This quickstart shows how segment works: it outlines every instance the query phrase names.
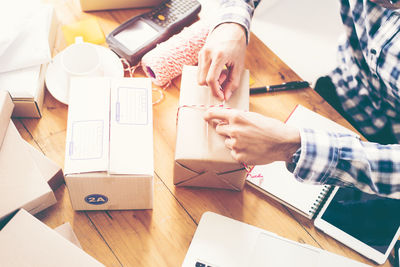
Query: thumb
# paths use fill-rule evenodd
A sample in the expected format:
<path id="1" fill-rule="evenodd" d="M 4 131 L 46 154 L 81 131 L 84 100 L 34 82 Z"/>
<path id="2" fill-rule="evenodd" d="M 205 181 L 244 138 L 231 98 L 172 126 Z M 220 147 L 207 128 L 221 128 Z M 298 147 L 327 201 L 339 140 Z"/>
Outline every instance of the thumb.
<path id="1" fill-rule="evenodd" d="M 237 67 L 239 66 L 232 66 L 228 74 L 227 80 L 226 78 L 223 88 L 224 88 L 224 94 L 225 100 L 229 100 L 229 99 L 234 91 L 239 88 L 241 76 L 243 70 L 243 66 Z"/>

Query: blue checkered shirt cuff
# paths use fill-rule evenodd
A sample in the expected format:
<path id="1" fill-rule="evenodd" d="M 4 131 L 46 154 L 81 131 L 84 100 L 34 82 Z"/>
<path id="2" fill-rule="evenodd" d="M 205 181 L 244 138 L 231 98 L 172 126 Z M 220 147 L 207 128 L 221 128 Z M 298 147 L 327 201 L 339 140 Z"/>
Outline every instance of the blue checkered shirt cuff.
<path id="1" fill-rule="evenodd" d="M 335 133 L 321 132 L 310 129 L 300 129 L 301 141 L 301 149 L 300 147 L 301 154 L 293 158 L 296 159 L 298 157 L 296 167 L 293 171 L 296 178 L 302 181 L 306 181 L 310 183 L 316 183 L 321 184 L 326 183 L 326 180 L 331 176 L 331 172 L 335 169 L 338 163 L 338 141 L 335 137 Z"/>
<path id="2" fill-rule="evenodd" d="M 221 2 L 220 11 L 216 19 L 214 25 L 210 28 L 214 29 L 218 26 L 223 23 L 236 23 L 240 25 L 245 29 L 246 35 L 246 43 L 248 44 L 250 37 L 250 29 L 251 19 L 253 15 L 255 7 L 254 6 L 254 1 L 230 0 L 225 0 Z"/>
<path id="3" fill-rule="evenodd" d="M 296 179 L 302 182 L 314 184 L 326 184 L 338 186 L 355 187 L 367 193 L 379 195 L 394 198 L 400 198 L 400 145 L 382 145 L 375 143 L 361 141 L 358 136 L 347 133 L 329 132 L 311 129 L 300 129 L 301 141 L 301 148 L 294 155 L 292 161 L 292 169 L 289 168 L 291 164 L 288 164 L 288 169 L 293 172 Z"/>

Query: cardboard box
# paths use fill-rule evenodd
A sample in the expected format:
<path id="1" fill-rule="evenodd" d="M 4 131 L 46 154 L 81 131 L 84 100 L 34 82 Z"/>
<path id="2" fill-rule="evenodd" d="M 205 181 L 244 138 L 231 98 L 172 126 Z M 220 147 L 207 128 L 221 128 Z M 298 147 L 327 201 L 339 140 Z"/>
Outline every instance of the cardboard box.
<path id="1" fill-rule="evenodd" d="M 0 205 L 0 223 L 8 217 L 19 208 L 23 208 L 34 214 L 56 203 L 55 197 L 50 187 L 45 181 L 51 179 L 43 175 L 27 148 L 25 141 L 20 136 L 18 131 L 13 123 L 10 119 L 10 115 L 12 111 L 13 104 L 7 91 L 0 91 L 0 137 L 4 137 L 0 142 L 0 201 L 3 205 Z"/>
<path id="2" fill-rule="evenodd" d="M 82 247 L 70 224 L 71 223 L 67 222 L 55 228 L 54 231 L 55 231 L 69 241 L 81 249 L 82 249 Z"/>
<path id="3" fill-rule="evenodd" d="M 197 67 L 193 66 L 184 66 L 181 83 L 177 131 L 174 173 L 174 184 L 178 186 L 203 187 L 237 190 L 241 190 L 244 185 L 247 172 L 242 165 L 232 158 L 229 149 L 225 147 L 224 138 L 216 133 L 215 129 L 204 120 L 204 114 L 205 108 L 200 107 L 222 104 L 219 100 L 213 96 L 209 87 L 199 86 L 197 82 Z M 240 86 L 225 105 L 229 107 L 244 110 L 248 110 L 249 106 L 249 73 L 246 69 L 242 75 Z"/>
<path id="4" fill-rule="evenodd" d="M 18 266 L 23 267 L 27 266 L 38 267 L 51 267 L 56 266 L 60 267 L 83 266 L 87 267 L 104 266 L 99 262 L 72 243 L 28 213 L 26 210 L 20 209 L 4 227 L 0 232 L 0 266 Z"/>
<path id="5" fill-rule="evenodd" d="M 13 117 L 25 117 L 40 118 L 42 106 L 43 105 L 44 93 L 45 75 L 48 63 L 46 63 L 41 65 L 33 66 L 13 71 L 0 73 L 0 90 L 6 90 L 10 92 L 15 106 L 13 113 Z M 47 25 L 49 32 L 49 44 L 50 50 L 54 49 L 56 32 L 57 32 L 58 22 L 54 9 L 51 5 L 46 5 L 43 11 L 41 11 L 48 15 L 43 17 L 43 25 Z"/>
<path id="6" fill-rule="evenodd" d="M 144 78 L 107 78 L 93 77 L 71 79 L 65 161 L 65 179 L 70 195 L 72 205 L 75 210 L 146 209 L 152 208 L 153 198 L 153 145 L 152 110 L 152 92 L 150 79 Z"/>
<path id="7" fill-rule="evenodd" d="M 10 119 L 14 106 L 13 102 L 12 102 L 10 94 L 6 91 L 1 91 L 0 89 L 0 149 L 7 131 L 8 125 L 10 121 Z"/>
<path id="8" fill-rule="evenodd" d="M 63 183 L 64 185 L 64 175 L 62 169 L 53 161 L 47 157 L 42 153 L 25 141 L 26 146 L 28 151 L 29 151 L 31 156 L 35 162 L 43 176 L 53 191 L 57 190 Z"/>

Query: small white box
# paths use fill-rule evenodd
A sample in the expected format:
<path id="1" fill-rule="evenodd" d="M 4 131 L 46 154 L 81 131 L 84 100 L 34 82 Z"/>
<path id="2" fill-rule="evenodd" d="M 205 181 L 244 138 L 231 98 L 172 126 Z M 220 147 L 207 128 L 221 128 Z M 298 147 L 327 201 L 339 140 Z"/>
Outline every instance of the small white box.
<path id="1" fill-rule="evenodd" d="M 12 71 L 4 72 L 0 73 L 0 90 L 6 90 L 10 92 L 15 106 L 12 116 L 15 117 L 23 117 L 40 118 L 44 98 L 45 78 L 45 74 L 47 69 L 48 63 L 24 68 Z M 54 48 L 58 24 L 58 20 L 55 13 L 53 5 L 45 5 L 42 11 L 45 16 L 43 16 L 43 26 L 48 27 L 49 39 L 48 39 L 50 51 Z"/>
<path id="2" fill-rule="evenodd" d="M 0 231 L 0 266 L 41 267 L 51 267 L 55 266 L 62 267 L 80 266 L 91 267 L 97 267 L 104 266 L 77 246 L 66 239 L 58 233 L 44 224 L 21 208 Z"/>
<path id="3" fill-rule="evenodd" d="M 152 110 L 152 92 L 150 79 L 144 78 L 94 78 L 76 78 L 71 80 L 68 117 L 65 162 L 65 179 L 70 195 L 72 205 L 75 210 L 151 209 L 153 201 L 153 143 Z"/>

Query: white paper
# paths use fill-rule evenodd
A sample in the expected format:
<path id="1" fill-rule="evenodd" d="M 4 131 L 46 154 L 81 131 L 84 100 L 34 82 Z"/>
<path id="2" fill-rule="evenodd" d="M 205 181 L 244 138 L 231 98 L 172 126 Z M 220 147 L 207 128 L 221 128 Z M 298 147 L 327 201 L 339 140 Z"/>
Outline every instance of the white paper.
<path id="1" fill-rule="evenodd" d="M 0 54 L 1 56 L 4 52 L 15 39 L 15 38 L 21 34 L 21 32 L 24 28 L 29 22 L 41 5 L 39 0 L 15 0 L 11 1 L 1 1 L 0 18 Z"/>
<path id="2" fill-rule="evenodd" d="M 338 38 L 344 33 L 343 26 L 340 17 L 338 1 L 334 0 L 321 1 L 317 0 L 273 0 L 269 1 L 261 1 L 255 12 L 252 23 L 251 30 L 276 54 L 292 69 L 303 79 L 314 83 L 318 77 L 326 75 L 336 67 Z"/>
<path id="3" fill-rule="evenodd" d="M 133 87 L 125 87 L 121 86 L 121 87 L 116 88 L 117 92 L 116 113 L 116 120 L 119 124 L 148 125 L 148 115 L 149 117 L 148 106 L 150 100 L 148 96 L 148 92 L 149 88 Z"/>
<path id="4" fill-rule="evenodd" d="M 287 170 L 285 163 L 280 161 L 265 165 L 255 166 L 248 178 L 249 181 L 283 201 L 309 215 L 313 215 L 310 210 L 317 198 L 322 192 L 325 186 L 323 185 L 314 185 L 302 183 L 296 180 L 292 173 Z"/>
<path id="5" fill-rule="evenodd" d="M 65 174 L 100 171 L 108 171 L 108 165 L 109 124 L 110 83 L 108 78 L 97 78 L 73 78 L 71 81 L 69 104 L 67 136 L 66 143 L 67 145 L 65 157 Z"/>
<path id="6" fill-rule="evenodd" d="M 18 35 L 12 35 L 13 40 L 3 41 L 8 44 L 1 55 L 0 53 L 0 73 L 43 64 L 49 62 L 51 58 L 49 43 L 49 33 L 51 21 L 51 17 L 53 12 L 53 7 L 47 5 L 39 4 L 39 8 L 35 8 L 30 12 L 35 12 L 30 16 L 26 15 L 26 21 L 24 25 L 20 25 L 15 27 L 22 27 Z M 28 9 L 28 6 L 24 6 L 24 1 L 22 1 L 20 6 L 24 7 L 17 10 L 9 10 L 14 13 L 13 15 L 17 16 L 21 9 Z M 9 22 L 3 22 L 7 24 Z"/>
<path id="7" fill-rule="evenodd" d="M 110 158 L 109 173 L 124 174 L 153 175 L 153 143 L 152 110 L 152 92 L 150 79 L 145 78 L 136 78 L 132 79 L 113 79 L 111 82 L 111 101 Z"/>

